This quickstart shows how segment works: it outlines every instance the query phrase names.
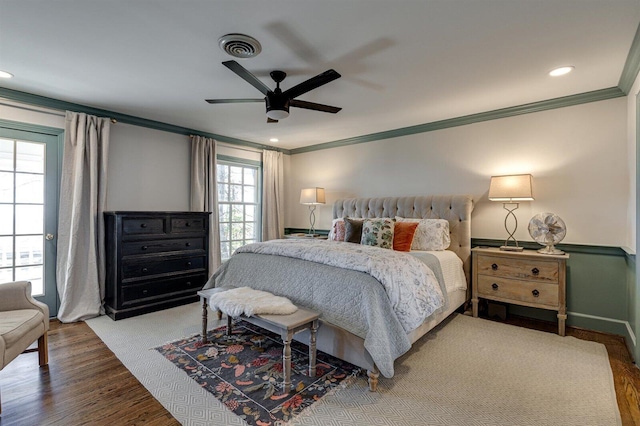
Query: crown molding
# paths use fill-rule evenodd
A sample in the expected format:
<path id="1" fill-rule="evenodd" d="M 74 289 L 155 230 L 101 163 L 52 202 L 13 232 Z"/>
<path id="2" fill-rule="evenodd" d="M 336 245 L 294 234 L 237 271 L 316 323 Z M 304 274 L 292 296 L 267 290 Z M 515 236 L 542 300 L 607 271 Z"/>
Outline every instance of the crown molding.
<path id="1" fill-rule="evenodd" d="M 326 149 L 410 135 L 472 124 L 480 122 L 499 119 L 581 104 L 605 100 L 627 95 L 618 87 L 604 89 L 542 101 L 480 113 L 407 127 L 324 143 L 298 148 L 291 150 L 291 155 Z"/>
<path id="2" fill-rule="evenodd" d="M 632 87 L 640 71 L 640 25 L 636 32 L 629 52 L 619 81 L 618 86 L 625 94 L 628 94 Z"/>

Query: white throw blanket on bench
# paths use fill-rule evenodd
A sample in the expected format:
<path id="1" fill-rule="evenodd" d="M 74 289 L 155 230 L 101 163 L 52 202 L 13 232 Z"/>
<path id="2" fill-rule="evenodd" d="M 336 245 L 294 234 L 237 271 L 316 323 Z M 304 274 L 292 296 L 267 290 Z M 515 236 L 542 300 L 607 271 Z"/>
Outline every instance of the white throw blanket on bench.
<path id="1" fill-rule="evenodd" d="M 232 289 L 222 290 L 212 295 L 209 299 L 209 305 L 213 311 L 219 310 L 231 317 L 237 317 L 243 315 L 250 317 L 257 314 L 266 314 L 287 315 L 296 312 L 298 308 L 288 299 L 284 297 L 274 295 L 268 292 L 254 289 L 247 287 L 241 287 Z"/>

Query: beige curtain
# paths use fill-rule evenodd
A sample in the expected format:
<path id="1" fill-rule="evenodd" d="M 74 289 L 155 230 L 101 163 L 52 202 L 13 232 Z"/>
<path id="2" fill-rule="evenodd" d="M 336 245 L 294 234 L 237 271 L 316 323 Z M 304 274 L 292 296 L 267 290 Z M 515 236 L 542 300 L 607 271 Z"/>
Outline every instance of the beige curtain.
<path id="1" fill-rule="evenodd" d="M 100 118 L 82 113 L 66 112 L 64 149 L 60 188 L 60 200 L 58 224 L 57 259 L 56 277 L 60 303 L 58 319 L 63 322 L 81 321 L 104 313 L 102 306 L 105 284 L 104 224 L 103 213 L 106 204 L 107 182 L 107 164 L 109 144 L 110 122 L 109 118 Z"/>
<path id="2" fill-rule="evenodd" d="M 211 275 L 217 270 L 221 263 L 220 239 L 217 196 L 216 171 L 216 151 L 217 145 L 214 139 L 197 136 L 192 137 L 191 162 L 191 188 L 190 207 L 191 211 L 198 211 L 211 212 L 210 218 L 209 237 L 209 274 Z"/>
<path id="3" fill-rule="evenodd" d="M 282 238 L 284 234 L 283 201 L 283 153 L 271 150 L 263 150 L 263 165 L 262 230 L 262 241 Z"/>

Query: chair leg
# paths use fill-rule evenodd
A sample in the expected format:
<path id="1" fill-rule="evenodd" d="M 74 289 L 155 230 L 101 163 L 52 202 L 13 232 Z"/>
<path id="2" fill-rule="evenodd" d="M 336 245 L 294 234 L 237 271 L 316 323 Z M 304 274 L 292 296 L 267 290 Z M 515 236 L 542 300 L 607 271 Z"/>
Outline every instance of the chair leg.
<path id="1" fill-rule="evenodd" d="M 40 366 L 44 366 L 48 364 L 48 335 L 46 331 L 38 340 L 38 344 L 39 364 Z"/>

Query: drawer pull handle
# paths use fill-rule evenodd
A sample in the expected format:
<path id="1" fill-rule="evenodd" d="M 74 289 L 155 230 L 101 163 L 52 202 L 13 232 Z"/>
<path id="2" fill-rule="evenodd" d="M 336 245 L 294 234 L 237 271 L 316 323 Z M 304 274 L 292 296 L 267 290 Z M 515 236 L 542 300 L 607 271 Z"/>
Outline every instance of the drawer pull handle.
<path id="1" fill-rule="evenodd" d="M 143 223 L 139 226 L 142 228 L 146 228 L 147 226 L 147 224 L 145 223 Z"/>
<path id="2" fill-rule="evenodd" d="M 141 250 L 147 250 L 148 248 L 148 246 L 143 246 L 142 245 Z"/>
<path id="3" fill-rule="evenodd" d="M 532 293 L 534 297 L 538 297 L 540 293 L 539 292 L 537 289 L 534 289 L 532 292 Z"/>
<path id="4" fill-rule="evenodd" d="M 144 291 L 143 289 L 143 293 L 145 296 L 148 292 L 149 291 L 145 289 Z"/>
<path id="5" fill-rule="evenodd" d="M 494 283 L 492 285 L 492 289 L 497 290 L 499 288 L 498 284 Z"/>
<path id="6" fill-rule="evenodd" d="M 148 268 L 142 268 L 142 272 L 148 272 Z"/>
<path id="7" fill-rule="evenodd" d="M 192 246 L 191 245 L 190 241 L 189 243 L 188 241 L 185 245 L 188 247 Z"/>
<path id="8" fill-rule="evenodd" d="M 191 282 L 189 281 L 187 281 L 186 284 L 187 286 L 191 286 Z"/>
<path id="9" fill-rule="evenodd" d="M 191 263 L 190 261 L 186 263 L 187 266 L 191 266 L 192 265 L 192 261 Z"/>
<path id="10" fill-rule="evenodd" d="M 492 270 L 494 270 L 494 271 L 498 269 L 498 265 L 494 263 L 491 265 Z"/>
<path id="11" fill-rule="evenodd" d="M 539 273 L 540 272 L 539 269 L 534 267 L 531 271 L 533 275 L 536 275 L 536 277 Z"/>
<path id="12" fill-rule="evenodd" d="M 186 222 L 185 225 L 185 227 L 190 227 L 191 225 L 191 223 L 190 222 Z"/>

